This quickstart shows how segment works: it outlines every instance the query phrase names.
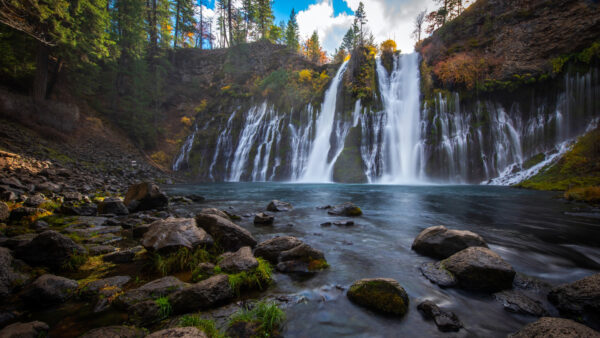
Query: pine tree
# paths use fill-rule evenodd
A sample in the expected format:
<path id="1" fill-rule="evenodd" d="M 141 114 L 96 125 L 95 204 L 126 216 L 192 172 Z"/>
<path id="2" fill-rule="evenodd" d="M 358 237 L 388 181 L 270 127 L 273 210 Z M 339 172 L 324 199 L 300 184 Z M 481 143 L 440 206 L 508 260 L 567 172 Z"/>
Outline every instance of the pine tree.
<path id="1" fill-rule="evenodd" d="M 358 34 L 360 45 L 364 45 L 364 31 L 363 27 L 367 22 L 366 15 L 363 2 L 361 1 L 355 13 L 355 25 L 359 27 L 359 36 Z"/>
<path id="2" fill-rule="evenodd" d="M 351 53 L 355 45 L 356 36 L 353 28 L 350 28 L 345 35 L 342 41 L 342 43 L 340 49 Z"/>
<path id="3" fill-rule="evenodd" d="M 273 22 L 274 17 L 272 11 L 271 4 L 271 0 L 256 0 L 256 22 L 259 27 L 262 39 L 268 38 L 268 33 L 271 26 Z"/>
<path id="4" fill-rule="evenodd" d="M 294 9 L 292 9 L 289 21 L 288 21 L 285 33 L 285 42 L 289 49 L 295 51 L 299 51 L 299 29 L 298 24 L 296 18 L 296 13 Z"/>
<path id="5" fill-rule="evenodd" d="M 194 14 L 194 0 L 173 0 L 173 10 L 175 26 L 175 33 L 173 46 L 175 49 L 178 45 L 178 43 L 185 44 L 186 40 L 193 36 L 194 30 L 195 21 Z"/>

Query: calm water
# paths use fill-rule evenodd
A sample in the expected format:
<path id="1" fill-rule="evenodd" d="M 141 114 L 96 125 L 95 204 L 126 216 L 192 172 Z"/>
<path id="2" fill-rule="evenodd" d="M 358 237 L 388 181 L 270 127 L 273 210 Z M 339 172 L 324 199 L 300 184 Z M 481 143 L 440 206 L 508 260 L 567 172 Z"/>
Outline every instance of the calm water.
<path id="1" fill-rule="evenodd" d="M 516 271 L 535 277 L 552 284 L 570 282 L 600 271 L 600 221 L 598 214 L 578 212 L 578 206 L 556 198 L 556 194 L 501 187 L 479 186 L 389 186 L 369 185 L 245 183 L 221 183 L 165 187 L 170 194 L 200 194 L 208 200 L 197 207 L 218 207 L 240 215 L 263 211 L 270 200 L 277 199 L 292 203 L 295 210 L 285 213 L 277 213 L 273 227 L 254 227 L 251 217 L 244 217 L 238 223 L 252 232 L 259 241 L 282 235 L 296 236 L 312 246 L 323 251 L 331 267 L 309 279 L 298 280 L 283 274 L 276 274 L 276 283 L 266 294 L 300 295 L 305 301 L 288 308 L 285 335 L 296 337 L 319 337 L 342 336 L 365 337 L 414 337 L 448 335 L 439 332 L 432 321 L 425 321 L 416 309 L 419 300 L 430 299 L 459 315 L 465 327 L 456 336 L 502 337 L 536 318 L 506 312 L 491 296 L 450 289 L 441 289 L 424 278 L 419 271 L 420 264 L 433 260 L 410 251 L 411 243 L 420 231 L 429 226 L 444 225 L 450 228 L 471 230 L 484 237 L 492 249 L 512 265 Z M 353 305 L 336 286 L 347 288 L 358 278 L 389 277 L 398 280 L 408 293 L 411 301 L 409 313 L 402 319 L 388 318 Z M 338 204 L 351 200 L 362 208 L 364 215 L 354 219 L 356 225 L 352 227 L 320 227 L 323 222 L 344 219 L 330 216 L 317 206 Z"/>

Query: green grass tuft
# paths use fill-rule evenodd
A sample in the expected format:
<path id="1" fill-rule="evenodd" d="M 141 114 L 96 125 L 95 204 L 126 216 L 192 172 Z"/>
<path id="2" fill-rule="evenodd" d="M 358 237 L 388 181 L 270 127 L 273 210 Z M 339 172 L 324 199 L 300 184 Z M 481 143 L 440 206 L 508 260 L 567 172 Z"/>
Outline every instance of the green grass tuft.
<path id="1" fill-rule="evenodd" d="M 171 314 L 172 312 L 172 308 L 167 297 L 161 297 L 155 300 L 155 304 L 159 307 L 161 316 L 164 320 L 164 318 L 168 318 Z"/>
<path id="2" fill-rule="evenodd" d="M 272 269 L 269 262 L 261 258 L 257 258 L 259 263 L 258 267 L 251 271 L 247 271 L 228 275 L 230 286 L 239 297 L 241 290 L 250 289 L 254 289 L 263 290 L 269 285 L 272 280 Z"/>
<path id="3" fill-rule="evenodd" d="M 159 273 L 164 276 L 168 275 L 175 272 L 189 271 L 193 271 L 199 263 L 210 261 L 210 254 L 205 250 L 201 248 L 198 248 L 193 251 L 186 248 L 182 248 L 175 252 L 167 255 L 161 255 L 157 253 L 153 254 L 152 258 L 154 269 Z"/>
<path id="4" fill-rule="evenodd" d="M 250 309 L 244 309 L 232 315 L 229 322 L 229 326 L 239 322 L 253 322 L 259 324 L 259 331 L 257 335 L 267 337 L 271 336 L 278 331 L 285 320 L 285 313 L 274 303 L 258 302 Z"/>
<path id="5" fill-rule="evenodd" d="M 199 329 L 205 333 L 209 338 L 226 338 L 227 336 L 223 333 L 217 329 L 215 322 L 212 320 L 202 318 L 198 315 L 186 315 L 181 317 L 179 321 L 179 327 L 195 327 Z"/>

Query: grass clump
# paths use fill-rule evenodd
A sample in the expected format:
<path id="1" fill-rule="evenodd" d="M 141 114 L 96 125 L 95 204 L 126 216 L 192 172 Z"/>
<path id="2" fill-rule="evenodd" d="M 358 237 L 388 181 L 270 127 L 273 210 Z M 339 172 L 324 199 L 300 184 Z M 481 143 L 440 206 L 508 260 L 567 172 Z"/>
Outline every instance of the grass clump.
<path id="1" fill-rule="evenodd" d="M 254 289 L 263 290 L 269 285 L 272 279 L 272 269 L 269 262 L 261 258 L 257 258 L 259 263 L 258 267 L 251 271 L 246 271 L 234 274 L 229 274 L 228 277 L 230 286 L 239 297 L 241 290 Z"/>
<path id="2" fill-rule="evenodd" d="M 285 313 L 274 303 L 262 302 L 258 302 L 250 309 L 244 309 L 232 315 L 229 322 L 229 327 L 239 322 L 249 322 L 258 324 L 256 336 L 269 337 L 277 334 L 282 325 L 285 320 Z"/>
<path id="3" fill-rule="evenodd" d="M 180 248 L 179 250 L 167 255 L 162 255 L 155 252 L 152 256 L 152 261 L 154 269 L 159 273 L 164 276 L 168 275 L 175 272 L 189 271 L 193 271 L 198 264 L 204 262 L 210 262 L 210 254 L 204 248 L 198 248 L 192 251 L 186 248 Z"/>
<path id="4" fill-rule="evenodd" d="M 179 321 L 179 327 L 195 327 L 202 331 L 210 338 L 226 338 L 227 336 L 223 333 L 217 329 L 215 322 L 213 320 L 201 318 L 199 315 L 186 315 L 181 317 Z"/>
<path id="5" fill-rule="evenodd" d="M 85 264 L 87 263 L 88 259 L 88 255 L 86 254 L 80 254 L 76 252 L 72 252 L 74 253 L 70 256 L 69 260 L 65 261 L 62 266 L 62 269 L 66 271 L 76 271 Z"/>
<path id="6" fill-rule="evenodd" d="M 163 319 L 169 317 L 172 312 L 172 308 L 167 297 L 161 297 L 155 300 L 155 304 L 159 307 L 160 314 Z"/>
<path id="7" fill-rule="evenodd" d="M 564 195 L 565 199 L 575 201 L 581 201 L 596 204 L 600 203 L 600 186 L 593 186 L 591 187 L 587 187 L 573 188 L 566 191 Z"/>

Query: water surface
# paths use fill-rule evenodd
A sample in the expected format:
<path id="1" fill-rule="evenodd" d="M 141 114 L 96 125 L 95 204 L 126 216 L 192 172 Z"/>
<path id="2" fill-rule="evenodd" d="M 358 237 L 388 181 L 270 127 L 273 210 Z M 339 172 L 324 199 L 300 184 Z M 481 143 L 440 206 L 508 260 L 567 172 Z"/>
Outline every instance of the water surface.
<path id="1" fill-rule="evenodd" d="M 306 300 L 288 308 L 285 337 L 322 337 L 341 336 L 364 337 L 416 337 L 446 335 L 438 331 L 433 322 L 424 320 L 415 307 L 422 299 L 431 299 L 444 308 L 454 311 L 466 326 L 457 336 L 503 337 L 537 318 L 505 312 L 500 303 L 490 296 L 453 289 L 441 289 L 424 278 L 419 271 L 420 264 L 433 260 L 410 251 L 411 243 L 420 231 L 429 226 L 444 225 L 450 228 L 474 231 L 484 237 L 491 249 L 498 253 L 518 271 L 554 285 L 577 280 L 600 270 L 600 223 L 597 212 L 579 212 L 580 206 L 556 198 L 556 193 L 542 192 L 490 186 L 417 186 L 251 183 L 219 183 L 213 184 L 167 186 L 168 194 L 199 194 L 207 198 L 206 202 L 196 207 L 218 207 L 239 215 L 263 211 L 270 200 L 277 199 L 293 203 L 294 211 L 276 214 L 274 226 L 268 227 L 254 227 L 251 217 L 243 217 L 238 223 L 249 230 L 260 242 L 278 235 L 293 235 L 324 252 L 331 267 L 311 278 L 299 280 L 288 275 L 275 274 L 276 283 L 266 294 L 298 295 Z M 358 278 L 393 277 L 406 289 L 411 301 L 409 312 L 403 319 L 388 318 L 356 306 L 349 302 L 341 288 L 346 289 Z M 321 227 L 323 222 L 347 219 L 328 215 L 318 206 L 340 204 L 349 200 L 362 208 L 364 216 L 353 219 L 357 225 L 351 227 Z"/>

